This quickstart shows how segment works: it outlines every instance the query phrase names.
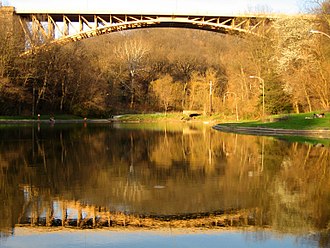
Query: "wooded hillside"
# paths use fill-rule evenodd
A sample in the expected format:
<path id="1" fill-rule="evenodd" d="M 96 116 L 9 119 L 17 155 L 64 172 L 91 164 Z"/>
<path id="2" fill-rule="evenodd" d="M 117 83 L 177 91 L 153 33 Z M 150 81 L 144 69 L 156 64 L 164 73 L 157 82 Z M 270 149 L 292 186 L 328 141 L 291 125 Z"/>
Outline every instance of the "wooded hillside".
<path id="1" fill-rule="evenodd" d="M 330 0 L 320 3 L 320 8 L 316 10 L 317 19 L 301 17 L 285 17 L 274 20 L 270 26 L 258 29 L 260 36 L 234 36 L 197 30 L 179 29 L 143 29 L 110 34 L 62 46 L 52 46 L 28 56 L 19 56 L 18 41 L 21 39 L 10 36 L 3 26 L 0 30 L 0 115 L 30 115 L 56 113 L 67 113 L 84 116 L 108 116 L 119 113 L 138 113 L 142 112 L 196 110 L 210 114 L 210 91 L 212 95 L 212 113 L 221 113 L 233 118 L 256 118 L 261 116 L 263 107 L 266 114 L 328 110 L 330 97 L 330 38 Z M 316 30 L 321 32 L 310 32 Z"/>

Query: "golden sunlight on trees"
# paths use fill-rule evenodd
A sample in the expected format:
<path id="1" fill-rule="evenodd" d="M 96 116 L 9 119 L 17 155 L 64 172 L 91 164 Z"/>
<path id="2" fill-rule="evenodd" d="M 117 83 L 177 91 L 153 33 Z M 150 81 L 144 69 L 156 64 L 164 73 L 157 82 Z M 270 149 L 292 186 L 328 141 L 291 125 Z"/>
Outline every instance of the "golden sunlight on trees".
<path id="1" fill-rule="evenodd" d="M 64 47 L 59 47 L 55 46 L 51 49 L 46 51 L 41 51 L 26 59 L 27 65 L 24 72 L 26 79 L 26 86 L 32 94 L 32 99 L 34 112 L 53 112 L 57 110 L 61 112 L 69 112 L 83 116 L 91 114 L 99 115 L 105 111 L 104 84 L 96 67 L 90 64 L 87 57 L 83 46 L 76 44 L 71 44 Z"/>
<path id="2" fill-rule="evenodd" d="M 323 24 L 328 26 L 329 29 L 330 23 L 330 1 L 328 0 L 316 0 L 313 2 L 317 5 L 316 6 L 313 11 L 315 13 L 318 15 L 322 22 L 324 22 Z"/>
<path id="3" fill-rule="evenodd" d="M 193 124 L 187 125 L 163 123 L 139 133 L 133 129 L 114 129 L 107 127 L 101 127 L 96 130 L 83 129 L 70 132 L 67 128 L 51 130 L 51 139 L 36 138 L 33 150 L 30 142 L 16 143 L 2 143 L 0 154 L 2 160 L 0 174 L 0 195 L 2 210 L 1 217 L 8 215 L 12 218 L 2 218 L 9 221 L 0 223 L 0 228 L 11 227 L 18 218 L 24 214 L 24 196 L 21 192 L 23 186 L 30 186 L 40 190 L 37 199 L 41 207 L 41 196 L 58 199 L 61 194 L 67 200 L 83 199 L 98 207 L 109 206 L 109 198 L 114 206 L 120 206 L 123 202 L 134 209 L 135 213 L 141 211 L 166 211 L 175 214 L 181 209 L 191 213 L 202 206 L 205 211 L 216 210 L 243 210 L 254 209 L 255 226 L 270 226 L 276 230 L 294 233 L 304 231 L 309 233 L 328 229 L 330 221 L 329 207 L 330 183 L 328 179 L 330 155 L 329 147 L 321 147 L 306 143 L 288 142 L 273 138 L 225 133 L 214 136 L 214 130 Z M 5 140 L 11 137 L 13 141 L 18 137 L 29 139 L 31 135 L 29 127 L 25 127 L 18 132 L 12 128 L 0 133 L 0 140 Z M 151 201 L 155 197 L 150 188 L 161 183 L 167 187 L 168 194 L 157 194 L 159 201 Z M 62 152 L 62 156 L 56 155 L 59 148 Z M 189 192 L 187 196 L 187 185 L 191 186 Z M 192 194 L 197 197 L 189 199 Z M 199 200 L 192 204 L 195 199 Z"/>
<path id="4" fill-rule="evenodd" d="M 319 2 L 318 8 L 315 11 L 318 21 L 317 23 L 313 25 L 313 30 L 310 31 L 312 36 L 314 46 L 313 47 L 314 54 L 317 58 L 317 72 L 314 76 L 316 85 L 315 86 L 319 88 L 319 94 L 322 102 L 322 106 L 325 106 L 325 108 L 329 108 L 330 92 L 329 84 L 330 78 L 330 16 L 330 0 Z"/>
<path id="5" fill-rule="evenodd" d="M 274 34 L 273 38 L 274 46 L 274 61 L 276 64 L 276 72 L 281 75 L 285 83 L 285 91 L 292 97 L 294 106 L 296 112 L 305 111 L 311 111 L 315 109 L 317 102 L 313 101 L 318 92 L 312 84 L 312 75 L 317 71 L 317 59 L 312 51 L 313 40 L 309 38 L 312 27 L 312 23 L 310 20 L 299 17 L 290 17 L 279 19 L 274 22 Z M 316 97 L 320 102 L 320 98 Z"/>
<path id="6" fill-rule="evenodd" d="M 120 59 L 128 71 L 129 75 L 129 84 L 123 83 L 124 87 L 130 92 L 130 108 L 132 109 L 134 105 L 136 95 L 139 91 L 140 85 L 136 78 L 138 77 L 140 72 L 144 70 L 145 62 L 149 52 L 149 48 L 146 46 L 145 42 L 140 39 L 136 39 L 128 39 L 124 41 L 117 47 L 116 46 L 115 52 L 116 56 Z"/>
<path id="7" fill-rule="evenodd" d="M 205 73 L 201 73 L 196 71 L 192 72 L 191 77 L 188 83 L 188 89 L 189 109 L 194 109 L 203 110 L 204 113 L 211 112 L 210 109 L 213 105 L 210 101 L 214 102 L 215 107 L 219 106 L 220 101 L 218 95 L 213 93 L 218 93 L 217 91 L 218 85 L 216 72 L 213 68 L 209 68 Z M 210 99 L 210 94 L 212 93 L 212 99 Z"/>
<path id="8" fill-rule="evenodd" d="M 13 23 L 7 22 L 0 23 L 0 113 L 9 115 L 13 113 L 17 114 L 21 114 L 21 105 L 26 103 L 26 98 L 28 98 L 23 84 L 20 79 L 21 77 L 20 72 L 22 68 L 18 64 L 18 56 L 21 50 L 22 46 L 22 36 L 12 27 Z"/>
<path id="9" fill-rule="evenodd" d="M 330 44 L 328 36 L 330 32 L 329 17 L 329 0 L 319 2 L 319 8 L 315 10 L 316 18 L 302 16 L 298 17 L 288 16 L 274 19 L 269 23 L 256 29 L 260 36 L 234 36 L 198 30 L 166 28 L 125 31 L 89 39 L 79 42 L 32 53 L 29 57 L 19 58 L 12 43 L 6 42 L 6 32 L 0 30 L 0 114 L 29 114 L 56 112 L 83 115 L 108 116 L 112 114 L 128 112 L 151 112 L 161 109 L 165 111 L 181 111 L 185 109 L 196 110 L 206 113 L 221 113 L 229 119 L 260 118 L 263 112 L 270 114 L 309 111 L 329 108 L 330 94 Z M 257 76 L 263 79 L 264 84 L 262 88 L 259 80 L 254 80 L 249 76 Z M 172 86 L 161 88 L 161 84 Z M 166 95 L 166 91 L 175 93 Z"/>
<path id="10" fill-rule="evenodd" d="M 183 96 L 183 85 L 179 82 L 173 82 L 173 78 L 168 74 L 167 74 L 151 83 L 151 87 L 158 101 L 163 105 L 165 114 L 166 114 L 170 106 L 172 106 L 174 110 L 175 109 L 176 109 L 180 106 L 180 102 Z"/>

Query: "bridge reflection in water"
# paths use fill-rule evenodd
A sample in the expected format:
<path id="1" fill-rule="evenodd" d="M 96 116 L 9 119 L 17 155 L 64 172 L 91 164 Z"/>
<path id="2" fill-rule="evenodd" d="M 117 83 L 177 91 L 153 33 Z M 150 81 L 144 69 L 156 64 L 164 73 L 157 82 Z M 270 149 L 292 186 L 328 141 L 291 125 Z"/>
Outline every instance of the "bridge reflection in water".
<path id="1" fill-rule="evenodd" d="M 0 231 L 6 236 L 12 234 L 16 227 L 21 225 L 33 228 L 38 226 L 51 227 L 63 226 L 72 228 L 125 227 L 157 228 L 192 227 L 204 228 L 261 227 L 297 235 L 315 233 L 317 242 L 329 245 L 330 206 L 329 202 L 330 184 L 328 177 L 330 170 L 330 150 L 326 140 L 305 139 L 303 143 L 285 141 L 273 138 L 222 133 L 205 126 L 181 124 L 174 125 L 166 124 L 157 125 L 153 124 L 93 125 L 60 125 L 50 126 L 43 124 L 39 128 L 31 126 L 8 127 L 0 130 L 0 205 Z M 313 145 L 323 142 L 323 146 Z"/>
<path id="2" fill-rule="evenodd" d="M 54 226 L 73 227 L 88 228 L 111 227 L 130 227 L 161 228 L 166 227 L 185 228 L 204 227 L 208 228 L 225 227 L 240 227 L 255 226 L 258 209 L 217 211 L 205 213 L 190 213 L 174 215 L 140 214 L 129 214 L 117 211 L 111 211 L 105 208 L 83 204 L 77 201 L 53 200 L 48 202 L 43 200 L 37 190 L 28 186 L 24 186 L 24 193 L 26 197 L 22 214 L 18 220 L 18 226 Z"/>

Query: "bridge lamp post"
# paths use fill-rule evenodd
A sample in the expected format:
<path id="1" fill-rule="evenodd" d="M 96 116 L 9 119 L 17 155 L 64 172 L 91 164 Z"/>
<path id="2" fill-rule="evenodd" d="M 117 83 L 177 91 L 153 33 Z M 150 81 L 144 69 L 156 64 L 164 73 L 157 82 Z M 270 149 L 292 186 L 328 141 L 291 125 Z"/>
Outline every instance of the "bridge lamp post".
<path id="1" fill-rule="evenodd" d="M 310 33 L 315 34 L 320 34 L 325 36 L 329 38 L 330 40 L 330 35 L 327 34 L 321 31 L 315 30 L 310 30 Z"/>
<path id="2" fill-rule="evenodd" d="M 262 85 L 262 120 L 264 120 L 265 112 L 265 86 L 264 81 L 261 77 L 257 76 L 249 76 L 249 78 L 254 79 L 258 79 L 259 81 Z"/>

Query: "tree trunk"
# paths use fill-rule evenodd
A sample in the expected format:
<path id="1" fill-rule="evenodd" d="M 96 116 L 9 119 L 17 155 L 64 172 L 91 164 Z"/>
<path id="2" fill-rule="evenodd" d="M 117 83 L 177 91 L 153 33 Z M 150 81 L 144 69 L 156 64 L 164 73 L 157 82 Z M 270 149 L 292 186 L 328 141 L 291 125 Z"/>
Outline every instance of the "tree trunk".
<path id="1" fill-rule="evenodd" d="M 303 85 L 304 87 L 304 91 L 306 99 L 308 104 L 309 110 L 309 112 L 312 112 L 312 108 L 309 95 L 308 94 L 306 87 L 306 86 L 305 82 Z"/>
<path id="2" fill-rule="evenodd" d="M 63 110 L 63 106 L 66 93 L 65 86 L 65 82 L 64 84 L 65 79 L 63 79 L 61 85 L 62 93 L 60 103 L 60 108 L 61 112 Z"/>
<path id="3" fill-rule="evenodd" d="M 323 93 L 325 105 L 324 108 L 328 109 L 329 107 L 329 87 L 328 82 L 322 70 L 320 70 L 320 74 L 323 82 L 324 84 L 324 89 Z"/>
<path id="4" fill-rule="evenodd" d="M 293 108 L 294 108 L 296 113 L 299 114 L 300 113 L 299 106 L 298 102 L 296 100 L 293 104 Z"/>
<path id="5" fill-rule="evenodd" d="M 130 107 L 130 109 L 133 109 L 135 97 L 134 82 L 134 74 L 135 74 L 133 70 L 130 71 L 131 83 L 130 88 L 131 92 Z"/>
<path id="6" fill-rule="evenodd" d="M 183 91 L 182 94 L 183 92 L 182 97 L 182 102 L 181 100 L 182 109 L 185 109 L 186 99 L 186 93 L 187 87 L 187 83 L 184 83 Z"/>
<path id="7" fill-rule="evenodd" d="M 134 103 L 134 91 L 132 91 L 131 96 L 130 105 L 130 109 L 133 109 Z"/>
<path id="8" fill-rule="evenodd" d="M 48 73 L 46 73 L 43 83 L 43 84 L 40 90 L 38 90 L 38 95 L 35 106 L 35 110 L 39 109 L 38 108 L 38 105 L 40 101 L 46 90 L 47 85 L 48 81 Z"/>

